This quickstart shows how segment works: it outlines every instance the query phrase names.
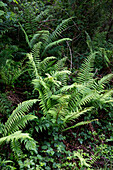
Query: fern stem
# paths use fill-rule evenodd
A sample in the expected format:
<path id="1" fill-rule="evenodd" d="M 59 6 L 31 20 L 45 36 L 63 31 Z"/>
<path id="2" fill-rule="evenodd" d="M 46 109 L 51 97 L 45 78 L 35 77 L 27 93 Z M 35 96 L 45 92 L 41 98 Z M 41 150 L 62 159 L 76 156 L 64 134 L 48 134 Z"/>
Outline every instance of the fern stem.
<path id="1" fill-rule="evenodd" d="M 63 106 L 61 106 L 57 114 L 56 118 L 56 122 L 57 124 L 58 117 L 61 110 Z"/>

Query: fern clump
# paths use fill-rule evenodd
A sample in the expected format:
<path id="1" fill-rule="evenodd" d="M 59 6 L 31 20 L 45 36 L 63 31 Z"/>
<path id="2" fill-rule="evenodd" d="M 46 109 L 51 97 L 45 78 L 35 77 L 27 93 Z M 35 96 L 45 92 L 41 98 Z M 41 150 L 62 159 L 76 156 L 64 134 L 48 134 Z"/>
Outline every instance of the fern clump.
<path id="1" fill-rule="evenodd" d="M 34 139 L 30 137 L 28 133 L 21 133 L 23 132 L 19 130 L 22 129 L 25 127 L 29 120 L 32 120 L 37 118 L 36 116 L 29 114 L 26 115 L 25 113 L 29 111 L 33 104 L 37 102 L 37 100 L 35 99 L 33 100 L 25 101 L 25 102 L 18 104 L 18 106 L 12 113 L 9 117 L 5 124 L 2 127 L 1 135 L 2 133 L 2 135 L 0 139 L 0 145 L 1 145 L 5 142 L 9 142 L 11 143 L 11 147 L 15 155 L 16 159 L 21 158 L 22 158 L 22 154 L 23 154 L 21 149 L 20 140 L 23 141 L 30 142 L 35 144 L 35 143 Z M 35 147 L 35 152 L 36 150 L 36 145 Z M 28 149 L 29 151 L 29 147 L 27 147 Z"/>
<path id="2" fill-rule="evenodd" d="M 36 31 L 38 32 L 32 36 L 34 37 L 32 37 L 30 41 L 26 31 L 25 30 L 20 23 L 20 26 L 23 31 L 25 35 L 26 41 L 31 49 L 35 46 L 34 45 L 38 43 L 38 46 L 40 43 L 40 49 L 39 49 L 41 53 L 40 54 L 41 59 L 43 57 L 47 57 L 47 53 L 49 55 L 54 48 L 59 45 L 60 47 L 64 42 L 73 41 L 69 38 L 63 38 L 63 37 L 59 39 L 59 38 L 61 34 L 66 28 L 67 27 L 69 22 L 72 21 L 72 17 L 62 21 L 62 23 L 58 25 L 56 29 L 51 33 L 47 30 Z M 55 54 L 54 51 L 53 54 Z"/>
<path id="3" fill-rule="evenodd" d="M 102 107 L 104 103 L 108 103 L 112 104 L 113 99 L 112 98 L 113 91 L 111 90 L 104 90 L 105 84 L 113 77 L 113 73 L 105 76 L 101 79 L 99 80 L 93 77 L 95 76 L 93 67 L 96 53 L 95 52 L 91 52 L 91 53 L 85 60 L 83 64 L 82 64 L 77 77 L 74 83 L 70 85 L 68 85 L 68 80 L 71 73 L 70 71 L 66 70 L 65 65 L 66 58 L 60 60 L 53 65 L 51 63 L 48 68 L 42 70 L 42 63 L 45 65 L 46 60 L 50 61 L 52 59 L 54 63 L 54 58 L 49 57 L 41 61 L 39 57 L 39 49 L 38 51 L 39 44 L 33 48 L 37 48 L 37 51 L 33 49 L 34 54 L 34 58 L 32 54 L 28 54 L 28 56 L 30 55 L 29 59 L 29 63 L 34 71 L 34 78 L 32 82 L 36 91 L 38 90 L 39 94 L 39 103 L 40 107 L 43 112 L 44 116 L 48 117 L 48 114 L 56 123 L 59 117 L 63 122 L 62 127 L 66 126 L 67 123 L 71 122 L 75 122 L 75 125 L 69 128 L 74 128 L 74 127 L 89 123 L 94 120 L 83 122 L 77 123 L 76 125 L 76 119 L 77 119 L 82 115 L 88 112 L 91 113 L 92 108 L 94 110 Z"/>

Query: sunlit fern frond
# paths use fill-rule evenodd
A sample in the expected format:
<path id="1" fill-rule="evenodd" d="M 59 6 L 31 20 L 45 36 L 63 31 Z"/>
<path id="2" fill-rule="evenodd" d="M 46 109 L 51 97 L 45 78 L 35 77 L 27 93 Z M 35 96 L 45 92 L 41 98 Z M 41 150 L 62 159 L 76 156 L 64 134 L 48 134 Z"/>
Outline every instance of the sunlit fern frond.
<path id="1" fill-rule="evenodd" d="M 67 27 L 70 21 L 72 21 L 72 18 L 74 17 L 70 17 L 70 18 L 63 20 L 61 24 L 58 25 L 54 32 L 50 35 L 49 40 L 49 42 L 52 42 L 56 40 L 56 38 L 58 38 L 61 34 Z"/>
<path id="2" fill-rule="evenodd" d="M 27 139 L 25 138 L 30 139 L 32 139 L 29 135 L 28 133 L 22 133 L 21 131 L 18 131 L 14 132 L 14 133 L 4 137 L 0 138 L 0 144 L 4 143 L 2 142 L 7 142 L 7 143 L 11 141 L 16 140 L 14 141 L 21 139 Z"/>
<path id="3" fill-rule="evenodd" d="M 37 62 L 37 66 L 36 64 L 33 57 L 32 53 L 27 53 L 27 56 L 29 60 L 28 64 L 31 69 L 32 70 L 33 70 L 32 78 L 33 77 L 38 79 L 39 77 L 38 68 L 37 70 L 38 64 L 38 60 Z M 37 58 L 38 58 L 38 57 L 37 56 Z"/>
<path id="4" fill-rule="evenodd" d="M 45 115 L 47 112 L 48 108 L 47 107 L 47 103 L 48 93 L 47 88 L 46 90 L 43 86 L 42 91 L 40 90 L 38 90 L 40 95 L 39 96 L 39 103 L 40 107 L 44 113 Z"/>
<path id="5" fill-rule="evenodd" d="M 63 70 L 61 71 L 57 71 L 52 74 L 53 77 L 58 78 L 60 76 L 64 75 L 65 74 L 70 75 L 71 73 L 71 72 L 67 70 Z"/>
<path id="6" fill-rule="evenodd" d="M 68 57 L 65 57 L 61 59 L 57 61 L 57 62 L 54 66 L 56 71 L 66 70 L 64 69 L 66 69 L 65 65 L 67 58 Z"/>
<path id="7" fill-rule="evenodd" d="M 63 94 L 60 94 L 56 95 L 52 95 L 51 98 L 52 100 L 52 104 L 48 111 L 48 115 L 49 114 L 57 120 L 58 118 L 59 116 L 60 118 L 60 119 L 67 114 L 68 114 L 68 108 L 67 110 L 68 104 L 68 102 L 70 95 L 64 95 L 66 94 L 61 95 Z"/>
<path id="8" fill-rule="evenodd" d="M 47 57 L 42 61 L 40 63 L 40 70 L 44 72 L 43 73 L 47 72 L 45 73 L 52 71 L 53 67 L 54 62 L 55 64 L 56 58 L 57 57 L 52 56 L 51 57 Z"/>
<path id="9" fill-rule="evenodd" d="M 100 103 L 102 104 L 106 103 L 110 103 L 113 104 L 113 96 L 112 98 L 113 93 L 113 89 L 109 90 L 107 90 L 103 93 L 97 96 L 99 97 L 97 98 Z"/>
<path id="10" fill-rule="evenodd" d="M 66 123 L 72 121 L 73 121 L 85 113 L 89 111 L 92 111 L 90 110 L 94 108 L 93 107 L 90 107 L 86 108 L 81 111 L 76 112 L 72 112 L 68 113 L 68 115 L 64 117 L 64 121 L 63 119 L 64 123 Z"/>
<path id="11" fill-rule="evenodd" d="M 71 73 L 71 72 L 67 70 L 63 70 L 61 71 L 56 71 L 52 73 L 52 76 L 56 78 L 54 79 L 56 79 L 61 82 L 62 86 L 63 86 L 67 85 L 68 79 L 69 81 L 69 76 Z"/>
<path id="12" fill-rule="evenodd" d="M 57 80 L 57 78 L 47 73 L 46 74 L 47 77 L 43 80 L 45 80 L 45 82 L 47 82 L 49 87 L 55 86 L 60 87 L 61 86 L 61 82 Z M 49 83 L 50 83 L 50 84 L 49 85 Z"/>
<path id="13" fill-rule="evenodd" d="M 82 121 L 78 123 L 76 123 L 76 124 L 65 129 L 63 129 L 63 132 L 76 127 L 84 125 L 91 123 L 95 121 L 98 121 L 98 119 L 92 119 L 94 120 L 86 121 Z"/>
<path id="14" fill-rule="evenodd" d="M 15 133 L 13 132 L 20 130 L 18 129 L 23 129 L 26 125 L 28 122 L 29 121 L 34 119 L 37 118 L 36 116 L 32 115 L 28 114 L 30 115 L 24 115 L 23 118 L 22 116 L 20 120 L 20 118 L 15 120 L 15 121 L 12 125 L 10 129 L 10 133 Z"/>
<path id="15" fill-rule="evenodd" d="M 55 46 L 57 46 L 62 43 L 68 41 L 72 41 L 72 39 L 68 38 L 64 38 L 60 39 L 56 41 L 50 43 L 46 46 L 45 47 L 44 52 L 43 50 L 42 57 L 44 55 L 47 50 Z"/>
<path id="16" fill-rule="evenodd" d="M 113 78 L 113 74 L 109 74 L 105 76 L 98 81 L 99 86 L 103 87 L 104 89 L 105 84 L 106 84 Z"/>
<path id="17" fill-rule="evenodd" d="M 28 112 L 30 108 L 31 108 L 33 104 L 37 102 L 37 100 L 35 99 L 27 101 L 26 101 L 19 104 L 18 103 L 18 107 L 13 111 L 11 115 L 8 119 L 4 126 L 4 129 L 3 130 L 4 134 L 3 135 L 5 136 L 12 133 L 13 130 L 13 132 L 15 131 L 19 128 L 25 127 L 25 123 L 26 124 L 28 120 L 31 120 L 37 117 L 33 115 L 31 115 L 26 117 L 26 119 L 22 118 L 24 117 L 26 112 Z M 19 125 L 18 123 L 19 121 Z"/>
<path id="18" fill-rule="evenodd" d="M 93 98 L 94 98 L 95 94 L 96 96 L 95 91 L 91 91 L 91 93 L 89 93 L 81 98 L 81 99 L 77 104 L 76 102 L 77 106 L 78 107 L 82 108 L 82 105 L 85 105 L 89 103 L 89 101 L 90 103 Z"/>
<path id="19" fill-rule="evenodd" d="M 44 81 L 43 79 L 35 79 L 31 82 L 34 84 L 34 89 L 38 91 L 39 93 L 39 100 L 38 98 L 39 104 L 40 106 L 43 111 L 46 112 L 47 110 L 47 100 L 49 97 L 50 94 L 51 96 L 51 91 L 48 86 Z"/>
<path id="20" fill-rule="evenodd" d="M 43 42 L 40 42 L 36 43 L 33 47 L 32 52 L 33 58 L 35 62 L 36 66 L 37 64 L 37 68 L 38 70 L 38 65 L 41 60 L 40 57 L 40 51 L 42 43 Z"/>
<path id="21" fill-rule="evenodd" d="M 77 81 L 79 84 L 84 83 L 88 83 L 88 81 L 92 79 L 94 75 L 94 73 L 92 73 L 92 72 L 94 68 L 93 69 L 93 64 L 95 57 L 95 53 L 91 53 L 85 60 L 81 66 L 80 71 L 79 70 Z"/>

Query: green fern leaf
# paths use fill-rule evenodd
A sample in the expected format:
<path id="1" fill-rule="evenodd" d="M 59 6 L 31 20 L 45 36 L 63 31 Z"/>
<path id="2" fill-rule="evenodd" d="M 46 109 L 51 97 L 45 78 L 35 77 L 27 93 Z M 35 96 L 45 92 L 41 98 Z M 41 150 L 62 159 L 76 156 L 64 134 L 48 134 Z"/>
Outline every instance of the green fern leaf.
<path id="1" fill-rule="evenodd" d="M 63 132 L 68 130 L 72 128 L 73 128 L 87 124 L 92 123 L 90 122 L 98 121 L 98 119 L 92 119 L 94 120 L 87 121 L 83 121 L 76 124 L 63 130 Z"/>
<path id="2" fill-rule="evenodd" d="M 2 144 L 4 142 L 9 142 L 15 140 L 24 139 L 28 138 L 26 139 L 31 139 L 32 141 L 32 139 L 29 135 L 28 133 L 23 133 L 20 131 L 16 131 L 16 132 L 7 136 L 0 138 L 0 144 Z"/>
<path id="3" fill-rule="evenodd" d="M 109 74 L 105 76 L 98 81 L 98 84 L 103 86 L 107 83 L 113 78 L 113 74 Z"/>
<path id="4" fill-rule="evenodd" d="M 45 48 L 42 54 L 42 57 L 44 55 L 47 49 L 52 48 L 52 47 L 62 43 L 66 41 L 72 41 L 72 39 L 68 38 L 62 38 L 62 39 L 49 43 Z"/>
<path id="5" fill-rule="evenodd" d="M 31 46 L 28 36 L 26 32 L 20 23 L 19 24 L 20 26 L 25 35 L 26 41 L 28 44 L 31 49 Z"/>
<path id="6" fill-rule="evenodd" d="M 94 74 L 92 73 L 93 69 L 93 63 L 95 58 L 95 54 L 97 53 L 93 53 L 87 57 L 87 60 L 86 58 L 80 69 L 80 73 L 79 71 L 77 82 L 80 84 L 81 83 L 87 83 L 93 78 Z"/>
<path id="7" fill-rule="evenodd" d="M 31 39 L 29 43 L 30 43 L 30 47 L 32 48 L 37 42 L 41 41 L 42 43 L 46 43 L 48 40 L 50 34 L 49 31 L 45 30 L 41 30 L 43 31 L 38 31 L 37 34 L 34 35 L 32 39 Z"/>
<path id="8" fill-rule="evenodd" d="M 16 129 L 16 125 L 18 127 L 18 120 L 19 122 L 21 118 L 25 116 L 25 113 L 29 111 L 29 110 L 32 106 L 33 104 L 37 102 L 37 99 L 33 99 L 33 100 L 26 101 L 17 105 L 19 106 L 14 110 L 9 118 L 5 124 L 4 129 L 3 133 L 4 131 L 4 136 L 7 136 L 5 135 L 10 134 L 12 129 L 12 128 L 14 124 Z M 28 119 L 30 119 L 29 115 L 27 118 Z M 36 117 L 33 117 L 35 116 L 31 117 L 32 119 Z M 17 124 L 15 124 L 16 122 Z"/>
<path id="9" fill-rule="evenodd" d="M 63 123 L 65 123 L 72 120 L 76 119 L 83 114 L 91 110 L 93 107 L 88 107 L 90 108 L 86 108 L 81 111 L 76 112 L 72 113 L 74 112 L 69 113 L 67 116 L 66 115 L 63 121 L 65 122 Z"/>
<path id="10" fill-rule="evenodd" d="M 57 27 L 54 32 L 50 35 L 49 40 L 49 42 L 55 41 L 58 36 L 60 36 L 61 33 L 66 29 L 69 22 L 73 20 L 71 19 L 74 17 L 70 17 L 70 18 L 63 20 L 61 24 L 57 26 Z"/>

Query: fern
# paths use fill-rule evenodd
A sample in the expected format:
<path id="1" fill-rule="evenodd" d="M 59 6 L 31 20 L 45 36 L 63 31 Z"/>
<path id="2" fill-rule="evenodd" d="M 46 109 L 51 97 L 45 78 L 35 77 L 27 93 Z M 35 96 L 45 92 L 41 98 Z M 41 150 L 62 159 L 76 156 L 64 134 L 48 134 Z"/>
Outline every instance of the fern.
<path id="1" fill-rule="evenodd" d="M 0 96 L 0 112 L 4 118 L 4 115 L 8 115 L 7 116 L 11 113 L 9 112 L 12 111 L 13 107 L 12 108 L 12 104 L 10 100 L 9 101 L 7 95 L 5 93 L 1 93 Z"/>
<path id="2" fill-rule="evenodd" d="M 68 19 L 63 21 L 56 29 L 52 34 L 48 33 L 50 32 L 45 30 L 39 31 L 38 31 L 36 35 L 35 33 L 31 39 L 30 41 L 27 34 L 27 33 L 24 28 L 23 28 L 21 24 L 20 23 L 21 28 L 25 35 L 26 41 L 31 49 L 32 47 L 33 49 L 33 46 L 37 43 L 42 42 L 41 48 L 42 52 L 40 58 L 44 56 L 45 55 L 47 55 L 44 53 L 47 53 L 47 50 L 55 46 L 57 46 L 63 42 L 66 41 L 70 41 L 72 40 L 68 38 L 64 38 L 57 40 L 58 36 L 67 26 L 70 20 L 71 22 L 72 18 L 70 18 Z"/>
<path id="3" fill-rule="evenodd" d="M 47 57 L 42 62 L 39 56 L 39 55 L 38 42 L 34 48 L 33 52 L 32 53 L 32 60 L 31 65 L 33 65 L 34 71 L 37 72 L 38 76 L 33 79 L 32 82 L 34 86 L 34 89 L 39 92 L 39 104 L 45 118 L 53 119 L 56 124 L 58 120 L 58 119 L 62 120 L 62 128 L 72 121 L 75 122 L 75 120 L 79 118 L 82 115 L 95 109 L 98 110 L 98 108 L 107 102 L 112 102 L 112 91 L 107 90 L 106 92 L 104 89 L 104 85 L 112 78 L 112 74 L 105 76 L 100 80 L 94 78 L 93 68 L 96 52 L 91 53 L 85 60 L 81 67 L 76 80 L 73 84 L 69 85 L 67 84 L 68 82 L 68 78 L 71 73 L 71 72 L 66 69 L 65 64 L 66 58 L 60 59 L 62 60 L 56 61 L 56 57 Z M 92 122 L 95 120 L 91 120 L 88 122 L 80 122 L 76 124 L 72 127 L 69 127 L 67 130 L 71 128 Z M 39 128 L 42 132 L 43 126 L 39 126 L 41 127 L 41 130 L 38 126 L 38 130 Z M 37 48 L 35 51 L 35 47 Z M 52 64 L 55 63 L 54 65 Z"/>
<path id="4" fill-rule="evenodd" d="M 14 141 L 18 140 L 17 141 L 20 139 L 24 139 L 29 138 L 27 139 L 32 139 L 29 135 L 28 133 L 23 133 L 20 131 L 16 131 L 16 132 L 7 136 L 0 138 L 0 144 L 4 143 L 2 142 L 8 142 L 16 140 Z"/>
<path id="5" fill-rule="evenodd" d="M 39 78 L 38 70 L 37 69 L 38 65 L 36 65 L 33 58 L 32 53 L 28 53 L 27 56 L 29 60 L 28 66 L 29 65 L 32 69 L 33 67 L 33 74 L 35 78 Z"/>
<path id="6" fill-rule="evenodd" d="M 36 16 L 35 20 L 39 22 L 45 17 L 49 15 L 50 11 L 50 8 L 49 8 L 47 9 L 46 9 L 40 13 L 40 14 Z"/>
<path id="7" fill-rule="evenodd" d="M 76 112 L 72 113 L 74 112 L 69 113 L 67 116 L 66 115 L 63 121 L 65 122 L 63 123 L 70 121 L 71 121 L 78 118 L 79 117 L 83 114 L 91 110 L 93 107 L 88 107 L 90 108 L 86 108 L 81 111 Z"/>
<path id="8" fill-rule="evenodd" d="M 19 157 L 19 159 L 22 158 L 23 153 L 21 149 L 21 145 L 19 141 L 21 139 L 25 140 L 29 138 L 24 138 L 24 137 L 20 135 L 22 137 L 18 139 L 13 138 L 15 139 L 13 140 L 11 140 L 10 144 L 11 142 L 10 146 L 11 144 L 11 148 L 13 152 L 16 159 L 18 160 Z M 16 136 L 19 135 L 17 133 L 21 131 L 17 131 Z M 14 134 L 15 134 L 15 133 L 14 132 Z M 8 135 L 8 137 L 9 137 L 9 136 Z"/>
<path id="9" fill-rule="evenodd" d="M 19 78 L 17 77 L 20 77 L 26 70 L 24 66 L 22 69 L 22 63 L 18 63 L 18 64 L 12 60 L 8 59 L 8 61 L 7 59 L 5 65 L 2 65 L 0 71 L 0 75 L 2 79 L 2 80 L 6 85 L 10 85 L 14 86 L 15 81 Z"/>
<path id="10" fill-rule="evenodd" d="M 97 53 L 91 53 L 87 58 L 87 60 L 86 58 L 80 69 L 78 76 L 77 82 L 80 83 L 88 83 L 88 81 L 92 79 L 94 75 L 92 72 L 94 68 L 93 67 L 93 63 L 95 58 L 95 54 Z"/>
<path id="11" fill-rule="evenodd" d="M 26 32 L 20 23 L 19 24 L 20 26 L 25 35 L 26 42 L 27 42 L 30 48 L 31 48 L 31 44 L 30 43 L 29 38 Z"/>
<path id="12" fill-rule="evenodd" d="M 32 100 L 26 101 L 17 105 L 19 106 L 14 110 L 9 118 L 6 123 L 5 122 L 3 133 L 4 131 L 4 136 L 7 136 L 5 135 L 10 134 L 15 131 L 19 129 L 20 128 L 21 128 L 25 127 L 25 123 L 26 124 L 28 120 L 32 120 L 32 119 L 36 118 L 36 116 L 30 115 L 26 116 L 25 115 L 25 112 L 27 112 L 33 104 L 37 102 L 37 100 L 36 99 Z M 26 117 L 24 119 L 24 116 Z"/>
<path id="13" fill-rule="evenodd" d="M 57 45 L 63 42 L 68 41 L 73 41 L 71 39 L 67 38 L 62 38 L 62 39 L 49 43 L 45 48 L 42 54 L 42 56 L 43 56 L 48 48 L 52 48 L 52 47 Z"/>
<path id="14" fill-rule="evenodd" d="M 30 47 L 33 48 L 33 47 L 36 43 L 40 41 L 44 43 L 47 41 L 50 34 L 49 31 L 45 30 L 41 30 L 43 31 L 38 31 L 37 34 L 34 35 L 30 41 Z"/>
<path id="15" fill-rule="evenodd" d="M 113 74 L 109 74 L 107 75 L 102 78 L 100 78 L 102 79 L 98 81 L 99 86 L 104 87 L 104 85 L 108 83 L 113 77 Z"/>
<path id="16" fill-rule="evenodd" d="M 84 125 L 91 123 L 95 121 L 98 121 L 98 119 L 93 119 L 95 120 L 87 121 L 83 121 L 76 124 L 70 127 L 63 130 L 63 131 L 67 131 L 68 130 L 79 126 Z"/>
<path id="17" fill-rule="evenodd" d="M 0 138 L 0 145 L 5 142 L 9 142 L 11 143 L 11 147 L 14 153 L 16 159 L 21 159 L 22 157 L 22 152 L 20 143 L 19 139 L 24 140 L 28 139 L 34 141 L 34 139 L 30 137 L 28 133 L 23 133 L 20 131 L 19 130 L 24 128 L 30 119 L 31 120 L 32 120 L 38 117 L 34 116 L 35 115 L 25 115 L 25 113 L 29 111 L 29 110 L 32 106 L 33 104 L 37 102 L 37 100 L 35 99 L 33 100 L 25 101 L 25 102 L 18 104 L 18 106 L 12 113 L 3 127 L 2 130 L 3 137 Z M 36 148 L 35 149 L 36 151 Z"/>
<path id="18" fill-rule="evenodd" d="M 63 20 L 62 23 L 59 24 L 55 30 L 50 36 L 49 38 L 49 42 L 52 42 L 56 40 L 56 38 L 58 38 L 61 34 L 67 27 L 70 21 L 72 21 L 72 18 L 74 17 L 70 17 L 70 18 Z"/>

